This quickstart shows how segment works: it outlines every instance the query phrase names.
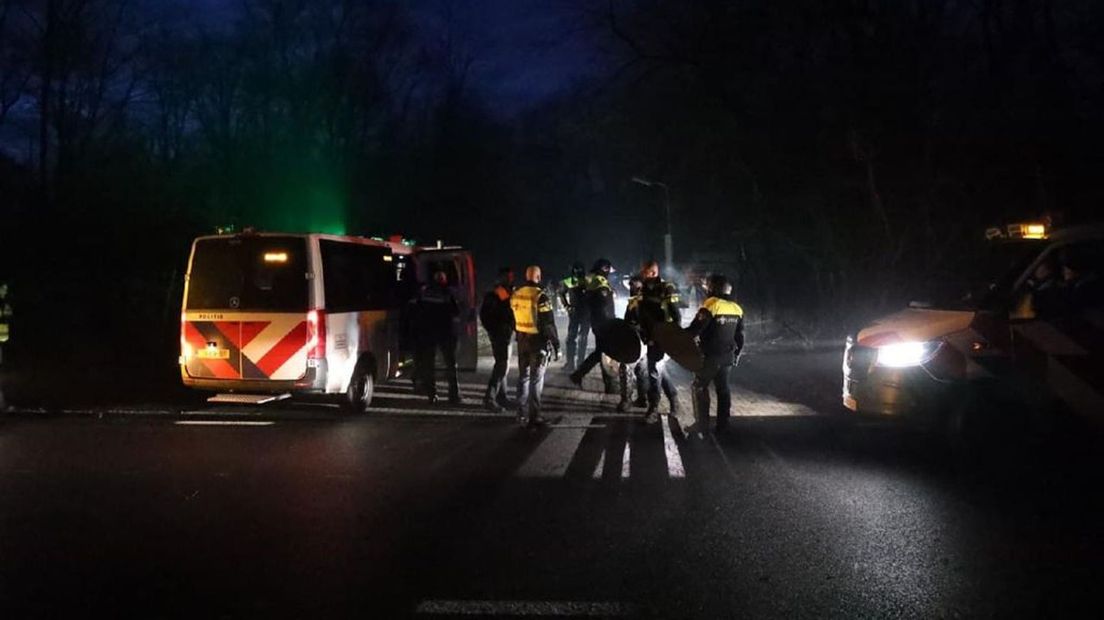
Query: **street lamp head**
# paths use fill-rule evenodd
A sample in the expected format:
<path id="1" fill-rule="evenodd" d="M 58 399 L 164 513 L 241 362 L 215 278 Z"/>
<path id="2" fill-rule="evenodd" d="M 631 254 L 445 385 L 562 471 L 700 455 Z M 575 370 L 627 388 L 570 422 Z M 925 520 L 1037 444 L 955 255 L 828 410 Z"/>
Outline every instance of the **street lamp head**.
<path id="1" fill-rule="evenodd" d="M 646 179 L 638 176 L 634 176 L 631 180 L 635 183 L 650 187 L 654 184 L 652 182 Z"/>

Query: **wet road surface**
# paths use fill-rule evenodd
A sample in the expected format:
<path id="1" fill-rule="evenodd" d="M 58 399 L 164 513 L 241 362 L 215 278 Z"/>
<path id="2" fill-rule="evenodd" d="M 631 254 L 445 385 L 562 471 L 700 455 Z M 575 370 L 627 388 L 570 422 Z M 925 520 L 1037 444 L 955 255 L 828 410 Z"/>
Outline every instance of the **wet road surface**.
<path id="1" fill-rule="evenodd" d="M 430 410 L 402 384 L 380 386 L 377 414 L 351 418 L 326 405 L 291 403 L 262 408 L 153 405 L 109 407 L 97 412 L 22 413 L 0 416 L 0 606 L 17 618 L 98 612 L 147 617 L 453 617 L 479 615 L 539 617 L 807 617 L 1063 615 L 1095 602 L 1104 564 L 1102 487 L 1091 445 L 1052 446 L 1015 454 L 954 456 L 927 437 L 853 422 L 829 402 L 810 397 L 834 388 L 815 385 L 778 389 L 777 373 L 808 365 L 813 382 L 832 380 L 834 355 L 751 360 L 739 375 L 734 433 L 724 438 L 687 438 L 672 416 L 655 425 L 612 412 L 616 397 L 574 390 L 559 371 L 550 372 L 547 401 L 554 424 L 542 430 L 517 428 L 510 416 L 485 413 L 474 407 Z M 467 401 L 477 403 L 483 382 L 471 374 L 464 378 Z"/>

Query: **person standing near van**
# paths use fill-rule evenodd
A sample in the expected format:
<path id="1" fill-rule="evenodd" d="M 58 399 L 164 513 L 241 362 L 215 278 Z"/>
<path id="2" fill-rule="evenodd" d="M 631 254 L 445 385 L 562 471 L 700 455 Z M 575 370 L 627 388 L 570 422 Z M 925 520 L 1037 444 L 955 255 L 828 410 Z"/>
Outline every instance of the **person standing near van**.
<path id="1" fill-rule="evenodd" d="M 518 350 L 519 379 L 517 391 L 518 421 L 520 425 L 536 426 L 546 424 L 541 414 L 541 398 L 545 373 L 550 357 L 559 360 L 560 346 L 551 300 L 541 287 L 542 272 L 540 267 L 533 265 L 526 268 L 526 282 L 513 293 L 510 299 L 510 305 L 513 312 Z"/>
<path id="2" fill-rule="evenodd" d="M 458 325 L 460 313 L 460 303 L 456 294 L 449 285 L 446 272 L 438 271 L 433 274 L 433 281 L 422 290 L 417 298 L 416 325 L 417 358 L 416 369 L 423 382 L 423 387 L 430 403 L 437 403 L 435 358 L 437 350 L 441 352 L 449 385 L 449 402 L 454 405 L 463 404 L 459 391 L 456 358 L 458 342 Z"/>
<path id="3" fill-rule="evenodd" d="M 510 339 L 514 332 L 514 317 L 510 302 L 513 291 L 514 273 L 511 267 L 504 267 L 499 270 L 499 277 L 495 286 L 484 296 L 480 309 L 480 320 L 489 337 L 494 358 L 494 364 L 483 403 L 488 410 L 498 413 L 508 406 L 506 378 L 508 370 Z"/>

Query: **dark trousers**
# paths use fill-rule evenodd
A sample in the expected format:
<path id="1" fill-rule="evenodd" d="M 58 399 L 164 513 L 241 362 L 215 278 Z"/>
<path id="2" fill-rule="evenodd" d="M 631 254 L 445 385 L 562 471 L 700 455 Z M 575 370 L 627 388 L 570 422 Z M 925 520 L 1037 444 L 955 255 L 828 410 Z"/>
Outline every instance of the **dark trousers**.
<path id="1" fill-rule="evenodd" d="M 484 400 L 496 402 L 500 405 L 505 405 L 507 398 L 507 391 L 506 378 L 508 370 L 510 339 L 510 334 L 495 334 L 488 332 L 494 359 L 494 364 Z"/>
<path id="2" fill-rule="evenodd" d="M 649 344 L 647 348 L 646 362 L 648 383 L 647 394 L 649 409 L 653 409 L 658 405 L 661 388 L 671 404 L 673 409 L 677 400 L 677 390 L 667 373 L 660 370 L 659 363 L 665 358 L 665 352 L 655 344 Z"/>
<path id="3" fill-rule="evenodd" d="M 549 357 L 549 353 L 544 345 L 543 339 L 538 335 L 518 333 L 518 356 L 519 376 L 517 390 L 518 413 L 520 417 L 529 414 L 530 420 L 539 417 L 541 410 L 541 399 L 545 374 Z"/>
<path id="4" fill-rule="evenodd" d="M 445 367 L 445 372 L 449 385 L 449 399 L 459 398 L 459 391 L 456 358 L 457 339 L 454 335 L 433 340 L 424 340 L 419 343 L 418 352 L 416 358 L 416 372 L 420 378 L 419 382 L 425 394 L 430 397 L 435 397 L 437 393 L 436 386 L 436 366 L 435 359 L 437 351 L 441 352 Z"/>
<path id="5" fill-rule="evenodd" d="M 732 365 L 731 358 L 724 360 L 712 359 L 707 357 L 701 370 L 696 374 L 692 384 L 695 411 L 698 422 L 704 425 L 708 423 L 710 403 L 709 387 L 711 383 L 717 394 L 717 425 L 722 428 L 727 425 L 731 408 L 731 393 L 729 383 L 729 376 Z"/>
<path id="6" fill-rule="evenodd" d="M 586 316 L 583 310 L 569 310 L 567 334 L 565 345 L 566 361 L 567 365 L 573 368 L 581 364 L 586 354 L 589 325 L 585 320 Z"/>

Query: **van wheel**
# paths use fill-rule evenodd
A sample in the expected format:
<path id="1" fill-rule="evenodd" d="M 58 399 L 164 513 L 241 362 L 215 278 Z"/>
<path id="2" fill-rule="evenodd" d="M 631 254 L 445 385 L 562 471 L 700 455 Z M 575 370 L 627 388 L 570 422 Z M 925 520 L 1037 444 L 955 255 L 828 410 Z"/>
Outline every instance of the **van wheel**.
<path id="1" fill-rule="evenodd" d="M 374 377 L 367 363 L 358 364 L 345 395 L 343 404 L 350 413 L 357 414 L 363 414 L 367 412 L 371 404 L 374 394 Z"/>

